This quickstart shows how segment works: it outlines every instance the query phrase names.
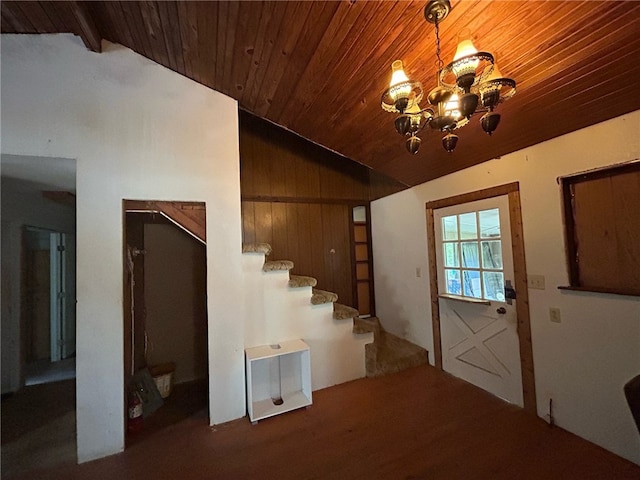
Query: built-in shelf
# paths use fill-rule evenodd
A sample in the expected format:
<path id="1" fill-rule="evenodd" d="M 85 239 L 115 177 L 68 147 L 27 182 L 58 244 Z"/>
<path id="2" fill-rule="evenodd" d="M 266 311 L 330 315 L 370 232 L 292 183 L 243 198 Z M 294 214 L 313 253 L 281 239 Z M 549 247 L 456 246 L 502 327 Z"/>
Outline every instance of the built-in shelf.
<path id="1" fill-rule="evenodd" d="M 247 392 L 247 406 L 250 419 L 253 422 L 312 404 L 310 364 L 310 355 L 309 346 L 301 340 L 293 340 L 271 345 L 263 345 L 245 349 Z"/>

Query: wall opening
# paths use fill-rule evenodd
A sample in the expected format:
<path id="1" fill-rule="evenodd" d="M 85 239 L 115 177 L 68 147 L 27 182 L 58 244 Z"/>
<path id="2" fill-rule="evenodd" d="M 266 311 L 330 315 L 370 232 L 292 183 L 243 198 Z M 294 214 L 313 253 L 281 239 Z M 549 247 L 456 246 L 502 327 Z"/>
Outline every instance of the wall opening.
<path id="1" fill-rule="evenodd" d="M 185 228 L 158 211 L 126 211 L 125 216 L 125 293 L 124 297 L 125 323 L 125 389 L 127 406 L 130 406 L 132 391 L 141 401 L 143 412 L 142 428 L 132 428 L 131 421 L 127 420 L 127 446 L 180 420 L 196 414 L 202 415 L 203 421 L 207 421 L 208 387 L 207 317 L 206 298 L 206 246 Z M 157 390 L 150 394 L 141 378 L 152 379 Z M 175 206 L 180 202 L 170 202 Z"/>
<path id="2" fill-rule="evenodd" d="M 75 220 L 76 216 L 75 185 L 76 163 L 74 159 L 24 156 L 1 154 L 2 180 L 2 390 L 2 475 L 18 475 L 34 468 L 47 468 L 63 463 L 76 461 L 75 315 L 76 311 L 75 272 Z"/>

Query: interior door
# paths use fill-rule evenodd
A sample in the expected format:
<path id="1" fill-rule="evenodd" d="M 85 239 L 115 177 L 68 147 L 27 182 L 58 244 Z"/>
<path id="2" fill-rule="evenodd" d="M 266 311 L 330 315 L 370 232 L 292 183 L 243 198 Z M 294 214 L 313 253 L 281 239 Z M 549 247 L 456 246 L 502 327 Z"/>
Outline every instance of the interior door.
<path id="1" fill-rule="evenodd" d="M 67 266 L 66 255 L 66 236 L 64 233 L 50 233 L 50 282 L 51 298 L 50 309 L 51 335 L 50 339 L 51 345 L 51 354 L 50 359 L 52 363 L 63 359 L 63 349 L 65 328 L 65 321 L 67 305 L 67 288 L 66 283 L 67 279 L 66 270 Z"/>
<path id="2" fill-rule="evenodd" d="M 505 195 L 434 210 L 434 219 L 443 369 L 511 403 L 523 406 L 523 398 L 520 353 L 517 325 L 515 292 L 512 287 L 514 279 L 508 197 Z"/>

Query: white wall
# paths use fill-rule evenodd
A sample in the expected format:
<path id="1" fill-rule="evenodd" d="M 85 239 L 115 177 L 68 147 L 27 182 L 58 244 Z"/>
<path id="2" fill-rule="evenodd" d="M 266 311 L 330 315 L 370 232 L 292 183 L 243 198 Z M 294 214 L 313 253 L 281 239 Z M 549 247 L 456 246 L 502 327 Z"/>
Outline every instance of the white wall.
<path id="1" fill-rule="evenodd" d="M 237 111 L 236 101 L 197 84 L 124 48 L 104 42 L 102 54 L 90 52 L 73 35 L 2 35 L 2 153 L 77 159 L 77 419 L 78 459 L 82 462 L 124 449 L 123 362 L 123 228 L 122 199 L 157 199 L 207 202 L 207 222 L 210 403 L 211 423 L 220 423 L 244 415 L 243 329 L 243 294 L 241 290 L 241 231 Z"/>
<path id="2" fill-rule="evenodd" d="M 353 334 L 353 319 L 334 320 L 332 303 L 311 305 L 312 287 L 288 288 L 289 271 L 263 272 L 264 254 L 256 253 L 245 253 L 243 257 L 245 303 L 246 309 L 245 332 L 245 347 L 275 344 L 283 341 L 303 339 L 310 346 L 312 391 L 360 378 L 366 376 L 365 351 L 365 344 L 373 342 L 373 334 L 369 332 L 362 334 Z"/>
<path id="3" fill-rule="evenodd" d="M 11 168 L 5 168 L 6 164 L 10 163 L 21 157 L 8 158 L 4 154 L 0 163 L 0 170 L 2 174 L 1 205 L 2 227 L 2 256 L 1 260 L 2 276 L 2 315 L 1 320 L 2 336 L 1 351 L 2 393 L 14 392 L 21 387 L 22 370 L 20 345 L 21 295 L 21 257 L 23 226 L 34 226 L 71 234 L 75 234 L 75 212 L 73 208 L 45 199 L 36 187 L 47 188 L 19 178 L 4 176 L 11 173 Z M 68 159 L 25 158 L 25 163 L 38 161 L 53 164 L 69 164 Z M 75 167 L 75 162 L 71 160 L 71 164 Z"/>
<path id="4" fill-rule="evenodd" d="M 560 291 L 555 287 L 568 284 L 561 211 L 561 196 L 556 177 L 640 158 L 640 110 L 630 114 L 578 131 L 435 180 L 374 202 L 372 206 L 372 226 L 377 312 L 385 328 L 433 351 L 429 298 L 430 294 L 427 257 L 425 202 L 516 181 L 520 182 L 527 274 L 545 275 L 546 290 L 529 290 L 533 350 L 539 416 L 546 416 L 549 397 L 553 398 L 555 420 L 558 425 L 635 462 L 640 464 L 640 439 L 624 397 L 622 387 L 630 378 L 640 373 L 640 298 L 634 297 Z M 550 323 L 548 316 L 549 307 L 561 308 L 562 323 Z M 499 131 L 490 141 L 500 141 Z M 416 277 L 416 267 L 421 269 L 421 277 Z"/>

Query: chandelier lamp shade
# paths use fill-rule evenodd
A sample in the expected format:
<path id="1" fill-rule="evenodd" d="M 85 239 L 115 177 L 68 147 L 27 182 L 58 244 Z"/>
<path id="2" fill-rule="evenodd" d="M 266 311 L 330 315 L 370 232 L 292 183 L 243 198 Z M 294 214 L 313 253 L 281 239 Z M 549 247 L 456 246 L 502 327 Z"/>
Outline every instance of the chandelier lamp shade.
<path id="1" fill-rule="evenodd" d="M 384 111 L 399 114 L 395 121 L 396 131 L 405 137 L 407 150 L 414 155 L 418 152 L 421 142 L 418 133 L 427 126 L 443 133 L 442 144 L 446 151 L 453 152 L 458 141 L 458 137 L 454 131 L 468 124 L 472 116 L 479 113 L 484 113 L 480 120 L 481 128 L 491 136 L 500 123 L 500 114 L 495 111 L 497 106 L 515 94 L 516 82 L 512 79 L 503 76 L 497 66 L 493 55 L 488 52 L 478 51 L 470 39 L 465 39 L 459 43 L 453 59 L 446 67 L 440 57 L 439 25 L 447 16 L 451 9 L 449 0 L 430 0 L 424 8 L 425 20 L 435 25 L 437 68 L 437 85 L 425 96 L 429 106 L 424 108 L 419 105 L 424 96 L 422 84 L 409 78 L 404 71 L 402 60 L 397 60 L 392 63 L 392 75 L 389 87 L 383 94 L 381 104 Z"/>

